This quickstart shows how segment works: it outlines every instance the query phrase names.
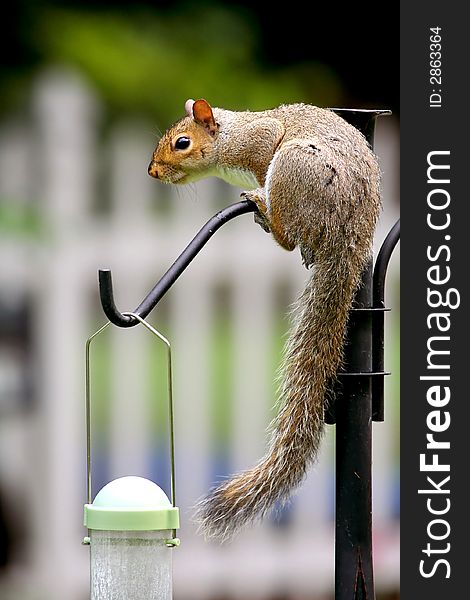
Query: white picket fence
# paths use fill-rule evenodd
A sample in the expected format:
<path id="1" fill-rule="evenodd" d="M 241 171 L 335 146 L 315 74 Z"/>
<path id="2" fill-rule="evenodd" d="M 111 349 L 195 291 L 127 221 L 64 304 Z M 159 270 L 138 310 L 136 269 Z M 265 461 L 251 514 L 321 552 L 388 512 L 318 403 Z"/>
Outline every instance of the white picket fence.
<path id="1" fill-rule="evenodd" d="M 18 213 L 37 208 L 44 230 L 39 238 L 5 236 L 0 241 L 0 293 L 29 295 L 33 309 L 37 404 L 28 415 L 11 416 L 0 427 L 0 483 L 27 527 L 25 551 L 0 587 L 1 598 L 86 599 L 88 587 L 88 549 L 80 545 L 83 536 L 82 511 L 85 495 L 84 342 L 102 321 L 97 292 L 96 270 L 103 266 L 112 268 L 119 308 L 132 310 L 212 213 L 238 199 L 238 191 L 212 179 L 180 190 L 162 186 L 149 178 L 145 172 L 156 140 L 153 125 L 135 120 L 106 127 L 102 106 L 87 85 L 71 72 L 52 71 L 42 74 L 31 94 L 30 113 L 0 124 L 0 201 L 14 199 Z M 173 551 L 175 598 L 266 598 L 281 591 L 290 597 L 321 597 L 331 590 L 333 579 L 333 443 L 334 428 L 329 428 L 319 461 L 295 497 L 287 524 L 281 528 L 268 523 L 243 533 L 234 543 L 222 547 L 202 541 L 191 522 L 192 506 L 213 482 L 213 458 L 211 339 L 216 314 L 224 313 L 230 324 L 232 365 L 230 469 L 251 466 L 263 454 L 266 427 L 271 417 L 273 340 L 281 317 L 300 290 L 307 275 L 297 253 L 282 252 L 252 220 L 251 214 L 226 225 L 200 254 L 148 320 L 159 327 L 159 317 L 171 333 L 174 357 L 177 499 L 182 514 L 181 547 Z M 154 341 L 145 329 L 113 330 L 108 334 L 112 406 L 107 439 L 107 478 L 130 474 L 151 475 L 155 444 L 149 397 L 149 350 Z M 398 525 L 393 511 L 396 494 L 397 384 L 389 377 L 386 423 L 374 425 L 374 502 L 376 583 L 380 591 L 398 586 Z M 377 126 L 376 145 L 384 173 L 384 213 L 376 240 L 381 241 L 396 217 L 398 127 L 393 119 L 383 120 Z M 388 281 L 396 286 L 396 256 Z M 226 289 L 227 307 L 220 300 L 220 288 Z M 109 208 L 100 212 L 97 207 L 104 200 Z M 389 303 L 396 299 L 395 288 L 391 287 Z"/>

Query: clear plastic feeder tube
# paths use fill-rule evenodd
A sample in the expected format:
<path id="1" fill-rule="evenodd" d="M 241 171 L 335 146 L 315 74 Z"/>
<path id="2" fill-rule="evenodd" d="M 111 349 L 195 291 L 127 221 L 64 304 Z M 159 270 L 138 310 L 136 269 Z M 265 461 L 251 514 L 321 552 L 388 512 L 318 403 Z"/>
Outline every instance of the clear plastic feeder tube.
<path id="1" fill-rule="evenodd" d="M 110 531 L 90 530 L 91 569 L 91 600 L 172 600 L 172 550 L 167 545 L 167 541 L 171 536 L 171 530 L 155 531 Z"/>

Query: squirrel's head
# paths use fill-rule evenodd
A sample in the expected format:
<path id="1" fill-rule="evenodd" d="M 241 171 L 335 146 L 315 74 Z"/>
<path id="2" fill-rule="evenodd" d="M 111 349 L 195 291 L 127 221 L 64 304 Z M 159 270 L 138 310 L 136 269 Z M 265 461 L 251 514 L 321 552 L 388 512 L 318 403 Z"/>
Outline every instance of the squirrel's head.
<path id="1" fill-rule="evenodd" d="M 206 175 L 215 164 L 216 159 L 215 142 L 218 135 L 219 127 L 215 120 L 211 106 L 206 100 L 200 99 L 195 101 L 190 99 L 185 103 L 186 116 L 169 128 L 160 140 L 154 152 L 148 170 L 149 175 L 165 183 L 173 183 L 184 184 L 195 180 Z"/>

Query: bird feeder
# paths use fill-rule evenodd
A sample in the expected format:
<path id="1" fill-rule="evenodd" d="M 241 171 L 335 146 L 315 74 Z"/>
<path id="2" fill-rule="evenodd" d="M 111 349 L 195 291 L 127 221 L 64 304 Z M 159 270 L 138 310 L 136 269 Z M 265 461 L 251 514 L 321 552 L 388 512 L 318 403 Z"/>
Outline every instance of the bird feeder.
<path id="1" fill-rule="evenodd" d="M 179 526 L 179 509 L 175 506 L 173 413 L 171 375 L 171 349 L 168 340 L 140 317 L 132 314 L 137 319 L 149 330 L 168 346 L 168 384 L 170 435 L 171 477 L 171 501 L 158 485 L 145 478 L 133 476 L 123 477 L 112 481 L 103 487 L 92 501 L 91 472 L 91 413 L 90 390 L 90 342 L 108 326 L 109 322 L 89 338 L 86 345 L 86 388 L 88 501 L 84 508 L 84 523 L 89 532 L 83 543 L 90 546 L 91 600 L 172 600 L 172 547 L 180 545 L 175 531 Z"/>

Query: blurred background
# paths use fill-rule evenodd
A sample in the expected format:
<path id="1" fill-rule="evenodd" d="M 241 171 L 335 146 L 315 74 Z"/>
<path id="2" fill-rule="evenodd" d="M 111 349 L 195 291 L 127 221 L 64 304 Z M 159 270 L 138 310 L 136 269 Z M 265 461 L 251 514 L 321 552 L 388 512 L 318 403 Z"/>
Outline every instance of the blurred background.
<path id="1" fill-rule="evenodd" d="M 240 191 L 214 179 L 176 189 L 159 185 L 145 172 L 160 132 L 182 115 L 185 99 L 204 97 L 217 107 L 254 110 L 300 101 L 328 107 L 391 108 L 394 114 L 377 122 L 375 147 L 383 172 L 383 212 L 376 238 L 377 248 L 398 216 L 398 6 L 386 16 L 367 4 L 310 6 L 241 2 L 30 2 L 18 0 L 2 12 L 0 91 L 0 598 L 7 600 L 84 600 L 88 597 L 89 551 L 83 545 L 82 507 L 86 500 L 84 390 L 84 342 L 105 320 L 98 302 L 96 272 L 99 267 L 113 268 L 116 298 L 120 309 L 133 309 L 210 215 L 237 199 Z M 254 463 L 264 452 L 266 427 L 273 417 L 276 372 L 289 324 L 286 313 L 308 277 L 298 254 L 283 252 L 248 216 L 237 219 L 219 232 L 148 319 L 173 342 L 176 415 L 177 498 L 182 515 L 181 547 L 174 551 L 174 596 L 176 600 L 299 600 L 332 598 L 334 547 L 334 427 L 328 427 L 320 458 L 287 509 L 224 547 L 202 541 L 191 522 L 192 507 L 217 479 Z M 111 479 L 128 474 L 147 476 L 168 490 L 169 471 L 164 349 L 142 328 L 121 331 L 113 328 L 98 338 L 92 350 L 93 474 L 94 492 Z M 399 256 L 395 251 L 388 274 L 386 369 L 394 372 L 386 381 L 386 421 L 374 424 L 374 554 L 378 600 L 397 599 L 399 586 L 398 389 Z"/>

